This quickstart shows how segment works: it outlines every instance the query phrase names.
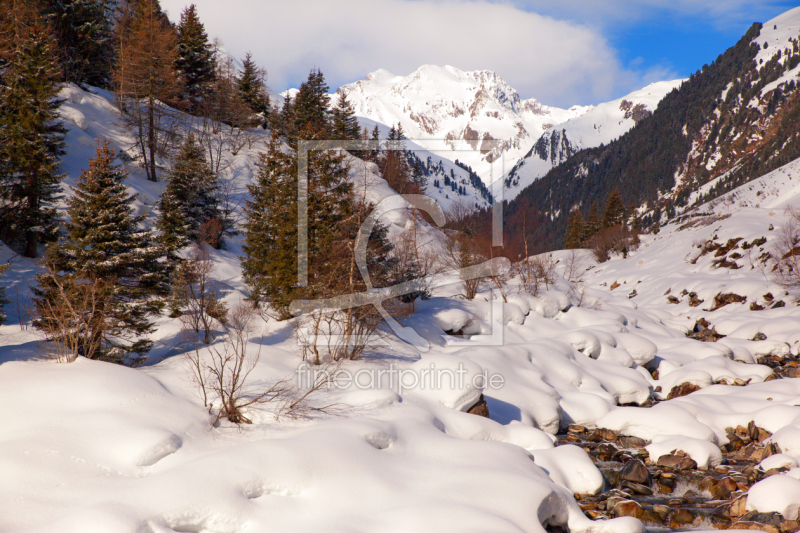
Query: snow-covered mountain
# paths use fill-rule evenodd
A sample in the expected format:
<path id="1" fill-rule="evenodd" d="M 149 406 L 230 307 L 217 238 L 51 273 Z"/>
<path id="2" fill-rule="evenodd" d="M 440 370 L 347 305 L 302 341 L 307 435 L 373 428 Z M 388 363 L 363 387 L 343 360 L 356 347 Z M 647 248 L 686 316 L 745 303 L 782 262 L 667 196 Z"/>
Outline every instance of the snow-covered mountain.
<path id="1" fill-rule="evenodd" d="M 616 100 L 600 104 L 581 115 L 549 129 L 543 133 L 530 150 L 511 170 L 504 179 L 507 190 L 503 196 L 509 200 L 533 181 L 543 176 L 553 167 L 561 163 L 582 149 L 598 146 L 612 141 L 627 132 L 642 119 L 651 114 L 663 97 L 681 84 L 684 80 L 673 80 L 654 83 Z"/>
<path id="2" fill-rule="evenodd" d="M 592 108 L 576 106 L 566 110 L 544 105 L 534 99 L 525 100 L 496 73 L 485 70 L 466 72 L 451 66 L 424 65 L 408 76 L 397 76 L 383 69 L 368 74 L 365 79 L 339 87 L 337 94 L 345 94 L 354 106 L 357 115 L 386 125 L 401 124 L 408 138 L 430 141 L 439 141 L 435 147 L 437 153 L 450 159 L 457 159 L 470 166 L 488 184 L 504 175 L 548 128 L 580 116 Z"/>

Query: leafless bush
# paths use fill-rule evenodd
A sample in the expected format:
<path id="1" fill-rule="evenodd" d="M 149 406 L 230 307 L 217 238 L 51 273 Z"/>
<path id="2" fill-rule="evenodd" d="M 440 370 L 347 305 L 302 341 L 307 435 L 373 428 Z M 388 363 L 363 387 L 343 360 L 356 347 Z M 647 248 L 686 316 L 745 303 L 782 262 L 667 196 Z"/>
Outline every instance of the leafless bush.
<path id="1" fill-rule="evenodd" d="M 62 278 L 49 268 L 47 280 L 50 289 L 48 297 L 38 300 L 38 317 L 33 323 L 46 342 L 44 346 L 48 357 L 59 362 L 73 362 L 80 354 L 90 359 L 99 358 L 104 338 L 114 327 L 109 309 L 109 296 L 114 290 L 115 280 L 111 279 Z"/>
<path id="2" fill-rule="evenodd" d="M 462 232 L 456 232 L 445 244 L 445 248 L 444 261 L 448 268 L 454 270 L 459 270 L 480 263 L 486 259 L 476 251 L 474 243 L 466 233 Z M 475 298 L 483 281 L 481 278 L 464 279 L 463 276 L 461 280 L 462 291 L 461 296 L 470 301 Z"/>
<path id="3" fill-rule="evenodd" d="M 521 289 L 535 296 L 539 294 L 539 288 L 543 285 L 546 291 L 554 284 L 557 276 L 556 269 L 556 263 L 551 254 L 547 253 L 524 259 L 517 264 L 517 272 L 520 276 L 521 282 Z"/>
<path id="4" fill-rule="evenodd" d="M 210 277 L 215 268 L 207 247 L 202 243 L 196 243 L 191 249 L 188 256 L 178 268 L 174 276 L 173 298 L 171 303 L 174 315 L 180 313 L 180 318 L 184 328 L 198 333 L 202 330 L 204 338 L 203 343 L 209 344 L 215 323 L 224 325 L 227 317 L 227 309 L 220 297 L 218 283 Z"/>
<path id="5" fill-rule="evenodd" d="M 241 301 L 230 311 L 228 320 L 225 325 L 226 337 L 222 342 L 203 347 L 192 330 L 185 328 L 184 333 L 192 348 L 186 351 L 185 357 L 194 382 L 202 395 L 204 406 L 215 416 L 214 426 L 223 418 L 237 424 L 248 424 L 252 422 L 245 412 L 256 405 L 271 404 L 275 406 L 274 413 L 276 417 L 287 416 L 293 418 L 302 417 L 313 411 L 334 412 L 342 407 L 337 404 L 314 406 L 309 402 L 311 394 L 329 387 L 335 377 L 337 366 L 326 367 L 327 372 L 318 374 L 307 389 L 301 389 L 292 375 L 274 382 L 266 390 L 256 388 L 249 379 L 261 356 L 262 344 L 251 342 L 255 331 L 254 321 L 258 316 L 252 305 Z"/>
<path id="6" fill-rule="evenodd" d="M 563 278 L 572 283 L 580 283 L 583 281 L 582 276 L 585 271 L 585 261 L 582 255 L 577 251 L 573 249 L 566 258 L 565 261 L 563 273 Z"/>
<path id="7" fill-rule="evenodd" d="M 774 281 L 796 296 L 800 296 L 800 208 L 791 207 L 786 210 L 786 222 L 778 234 L 774 249 L 776 258 L 772 273 Z"/>
<path id="8" fill-rule="evenodd" d="M 621 255 L 626 258 L 628 253 L 638 248 L 639 242 L 639 238 L 637 233 L 621 226 L 613 226 L 603 230 L 594 236 L 589 240 L 588 244 L 598 262 L 604 262 L 609 259 L 611 254 Z"/>
<path id="9" fill-rule="evenodd" d="M 299 316 L 292 322 L 295 336 L 303 354 L 303 360 L 318 365 L 345 360 L 358 360 L 371 348 L 378 344 L 383 335 L 379 328 L 383 318 L 373 306 L 363 306 L 345 310 L 331 309 L 318 310 Z"/>

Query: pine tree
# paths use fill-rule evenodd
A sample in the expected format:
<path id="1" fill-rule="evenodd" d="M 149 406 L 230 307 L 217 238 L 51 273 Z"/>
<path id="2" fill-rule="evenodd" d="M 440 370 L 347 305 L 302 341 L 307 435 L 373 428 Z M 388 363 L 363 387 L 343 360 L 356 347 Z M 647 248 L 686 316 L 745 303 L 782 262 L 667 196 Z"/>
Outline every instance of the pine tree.
<path id="1" fill-rule="evenodd" d="M 45 258 L 47 272 L 39 276 L 34 300 L 41 319 L 34 325 L 46 330 L 48 320 L 52 319 L 47 302 L 59 301 L 58 284 L 100 284 L 104 286 L 86 320 L 87 334 L 81 350 L 84 356 L 117 362 L 136 363 L 152 347 L 152 342 L 143 337 L 155 329 L 149 317 L 159 314 L 163 307 L 162 297 L 169 291 L 164 265 L 157 260 L 164 253 L 151 232 L 139 227 L 145 216 L 135 216 L 132 204 L 136 196 L 127 195 L 125 180 L 128 174 L 122 167 L 114 164 L 115 154 L 107 142 L 98 147 L 96 158 L 89 161 L 89 169 L 84 171 L 79 178 L 74 197 L 69 200 L 67 234 L 64 240 L 51 246 Z"/>
<path id="2" fill-rule="evenodd" d="M 329 88 L 320 70 L 312 70 L 307 80 L 301 84 L 293 103 L 295 128 L 298 132 L 303 131 L 306 139 L 326 139 L 330 126 L 330 113 L 328 109 L 330 105 Z"/>
<path id="3" fill-rule="evenodd" d="M 338 99 L 337 103 L 332 112 L 332 119 L 331 134 L 333 139 L 348 140 L 357 140 L 360 138 L 361 130 L 352 105 L 345 94 L 341 94 Z"/>
<path id="4" fill-rule="evenodd" d="M 158 0 L 139 0 L 130 18 L 119 25 L 120 36 L 114 78 L 115 90 L 126 125 L 134 130 L 137 148 L 149 181 L 157 181 L 156 157 L 166 155 L 170 139 L 174 136 L 175 119 L 166 104 L 177 104 L 181 93 L 180 80 L 175 68 L 178 58 L 177 36 L 162 12 Z"/>
<path id="5" fill-rule="evenodd" d="M 564 246 L 565 249 L 576 249 L 581 247 L 582 242 L 585 229 L 582 215 L 580 209 L 574 209 L 570 215 L 569 221 L 567 227 Z"/>
<path id="6" fill-rule="evenodd" d="M 603 228 L 621 225 L 625 222 L 625 208 L 618 189 L 614 189 L 607 201 L 603 217 Z"/>
<path id="7" fill-rule="evenodd" d="M 192 4 L 182 12 L 180 22 L 177 28 L 178 35 L 176 68 L 183 78 L 184 95 L 189 104 L 189 109 L 194 110 L 208 93 L 215 78 L 215 72 L 216 64 L 214 51 L 204 27 L 197 14 L 196 6 Z"/>
<path id="8" fill-rule="evenodd" d="M 251 55 L 248 51 L 243 62 L 243 71 L 237 82 L 240 97 L 254 114 L 258 117 L 262 127 L 266 128 L 268 124 L 270 111 L 270 100 L 266 90 L 264 71 L 258 68 Z"/>
<path id="9" fill-rule="evenodd" d="M 57 110 L 62 101 L 56 99 L 58 72 L 50 36 L 40 21 L 34 19 L 16 24 L 10 29 L 14 37 L 6 51 L 8 60 L 0 74 L 0 236 L 7 243 L 19 246 L 24 256 L 35 257 L 38 243 L 56 239 L 57 225 L 55 206 L 62 176 L 58 173 L 59 157 L 64 154 L 63 145 L 65 130 L 58 118 Z"/>
<path id="10" fill-rule="evenodd" d="M 288 306 L 296 296 L 297 268 L 297 210 L 296 155 L 292 151 L 289 155 L 282 151 L 277 132 L 273 132 L 265 154 L 261 152 L 256 182 L 248 185 L 251 197 L 245 207 L 246 221 L 244 225 L 246 239 L 243 249 L 246 255 L 242 259 L 243 276 L 251 292 L 251 298 L 256 302 L 269 302 L 283 319 L 289 318 Z"/>
<path id="11" fill-rule="evenodd" d="M 111 18 L 115 3 L 110 0 L 42 0 L 42 14 L 46 17 L 58 44 L 56 48 L 59 63 L 65 81 L 72 82 L 83 86 L 88 85 L 106 88 L 110 87 L 113 49 L 113 30 Z"/>
<path id="12" fill-rule="evenodd" d="M 192 134 L 189 134 L 176 159 L 168 178 L 168 183 L 159 205 L 160 212 L 168 213 L 176 208 L 180 211 L 183 225 L 174 225 L 176 220 L 172 214 L 173 224 L 163 223 L 173 231 L 182 232 L 176 240 L 183 242 L 197 241 L 202 238 L 215 237 L 208 243 L 219 247 L 221 237 L 232 229 L 232 223 L 221 211 L 217 197 L 219 190 L 217 178 L 206 161 L 203 151 Z M 204 230 L 203 226 L 213 221 L 221 227 L 219 235 L 201 235 Z"/>
<path id="13" fill-rule="evenodd" d="M 594 201 L 591 206 L 589 215 L 586 221 L 584 233 L 582 241 L 585 243 L 602 229 L 602 221 L 600 217 L 597 201 Z"/>
<path id="14" fill-rule="evenodd" d="M 182 211 L 180 202 L 175 196 L 173 191 L 166 189 L 162 195 L 158 205 L 159 213 L 156 223 L 156 228 L 161 232 L 159 240 L 167 260 L 167 268 L 172 271 L 180 262 L 177 252 L 190 244 L 191 226 L 187 223 Z"/>

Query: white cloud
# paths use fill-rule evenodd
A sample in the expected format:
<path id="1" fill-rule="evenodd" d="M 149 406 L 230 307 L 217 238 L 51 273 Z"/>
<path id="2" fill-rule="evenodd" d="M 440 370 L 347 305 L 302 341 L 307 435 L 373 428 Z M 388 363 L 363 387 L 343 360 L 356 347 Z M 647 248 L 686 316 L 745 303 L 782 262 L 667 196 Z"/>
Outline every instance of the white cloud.
<path id="1" fill-rule="evenodd" d="M 580 12 L 577 4 L 617 4 L 612 2 L 559 1 L 560 11 L 583 14 L 581 20 L 558 20 L 564 13 L 546 16 L 531 12 L 542 7 L 544 0 L 531 0 L 514 4 L 484 0 L 348 0 L 344 2 L 313 0 L 266 2 L 262 0 L 193 0 L 210 35 L 220 37 L 228 51 L 239 58 L 250 50 L 258 63 L 268 69 L 270 86 L 279 91 L 296 84 L 314 67 L 321 68 L 332 88 L 362 78 L 371 71 L 384 68 L 396 74 L 408 74 L 423 64 L 452 65 L 463 70 L 488 69 L 497 72 L 525 97 L 535 97 L 545 103 L 562 106 L 600 102 L 615 98 L 654 80 L 652 76 L 678 77 L 668 69 L 658 68 L 643 71 L 634 66 L 621 65 L 616 52 L 603 35 L 603 24 L 615 17 L 636 15 L 632 8 L 625 12 L 625 5 L 636 4 L 640 10 L 668 3 L 660 0 L 622 1 L 617 8 L 584 7 Z M 162 0 L 162 4 L 174 21 L 190 0 Z M 708 4 L 707 10 L 714 9 L 711 1 L 673 0 L 672 4 L 691 9 L 692 3 Z"/>

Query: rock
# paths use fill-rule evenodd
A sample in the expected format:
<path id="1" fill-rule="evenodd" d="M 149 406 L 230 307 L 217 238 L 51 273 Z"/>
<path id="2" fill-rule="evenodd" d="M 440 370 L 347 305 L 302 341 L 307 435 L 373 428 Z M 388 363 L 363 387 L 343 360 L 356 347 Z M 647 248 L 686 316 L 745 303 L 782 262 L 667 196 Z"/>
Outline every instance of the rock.
<path id="1" fill-rule="evenodd" d="M 779 528 L 780 533 L 794 533 L 800 529 L 800 522 L 795 520 L 786 520 L 780 523 Z"/>
<path id="2" fill-rule="evenodd" d="M 697 468 L 697 464 L 695 461 L 688 457 L 676 455 L 663 455 L 657 459 L 657 466 L 671 468 L 675 470 L 688 470 Z"/>
<path id="3" fill-rule="evenodd" d="M 619 472 L 619 480 L 645 485 L 649 485 L 651 481 L 651 476 L 649 471 L 643 462 L 638 459 L 630 459 Z"/>
<path id="4" fill-rule="evenodd" d="M 772 436 L 772 433 L 762 428 L 758 428 L 758 435 L 757 440 L 762 442 L 766 440 L 768 438 Z"/>
<path id="5" fill-rule="evenodd" d="M 586 432 L 587 431 L 585 427 L 580 425 L 570 424 L 567 429 L 568 433 L 577 433 L 581 434 Z"/>
<path id="6" fill-rule="evenodd" d="M 763 333 L 759 332 L 755 334 L 752 340 L 754 341 L 758 341 L 767 340 L 767 336 Z"/>
<path id="7" fill-rule="evenodd" d="M 733 491 L 737 490 L 738 486 L 735 480 L 729 477 L 725 477 L 720 480 L 709 488 L 709 490 L 713 498 L 717 500 L 727 499 Z"/>
<path id="8" fill-rule="evenodd" d="M 728 529 L 758 530 L 763 531 L 767 533 L 780 533 L 777 527 L 769 525 L 756 522 L 748 521 L 739 521 L 732 524 Z"/>
<path id="9" fill-rule="evenodd" d="M 730 442 L 722 446 L 722 450 L 727 453 L 738 451 L 744 447 L 744 441 L 736 433 L 732 432 L 728 432 L 726 435 L 729 441 Z"/>
<path id="10" fill-rule="evenodd" d="M 723 294 L 719 293 L 714 298 L 714 305 L 710 311 L 713 311 L 731 303 L 741 303 L 746 302 L 746 297 L 733 293 L 729 293 Z"/>
<path id="11" fill-rule="evenodd" d="M 671 295 L 667 297 L 668 303 L 673 304 L 677 304 L 681 301 L 678 298 L 672 295 Z"/>
<path id="12" fill-rule="evenodd" d="M 680 384 L 673 387 L 668 394 L 667 399 L 668 400 L 679 397 L 685 396 L 693 392 L 700 390 L 700 386 L 686 382 Z"/>
<path id="13" fill-rule="evenodd" d="M 670 473 L 661 473 L 658 479 L 658 483 L 669 487 L 673 490 L 677 484 L 677 475 Z"/>
<path id="14" fill-rule="evenodd" d="M 664 521 L 666 519 L 654 511 L 651 507 L 645 506 L 643 510 L 642 514 L 640 518 L 643 522 L 649 523 L 662 524 Z"/>
<path id="15" fill-rule="evenodd" d="M 467 410 L 468 413 L 489 418 L 489 412 L 487 403 L 482 393 L 477 403 Z"/>
<path id="16" fill-rule="evenodd" d="M 770 307 L 773 309 L 778 308 L 782 308 L 786 305 L 784 301 L 780 300 Z"/>
<path id="17" fill-rule="evenodd" d="M 660 517 L 661 521 L 665 521 L 670 509 L 667 505 L 655 504 L 652 508 L 655 513 Z"/>
<path id="18" fill-rule="evenodd" d="M 607 499 L 605 503 L 605 509 L 609 511 L 612 511 L 616 505 L 618 503 L 627 499 L 628 498 L 624 498 L 617 496 L 612 496 Z"/>
<path id="19" fill-rule="evenodd" d="M 767 376 L 763 381 L 766 382 L 778 379 L 782 379 L 782 376 L 774 372 L 773 373 Z"/>
<path id="20" fill-rule="evenodd" d="M 584 512 L 586 516 L 593 520 L 596 520 L 605 518 L 605 516 L 602 512 L 594 510 L 586 510 Z"/>
<path id="21" fill-rule="evenodd" d="M 717 529 L 727 529 L 730 527 L 732 520 L 728 517 L 723 515 L 717 514 L 712 514 L 709 518 L 713 526 Z"/>
<path id="22" fill-rule="evenodd" d="M 610 291 L 612 291 L 619 287 L 621 285 L 616 281 L 609 287 Z"/>
<path id="23" fill-rule="evenodd" d="M 596 453 L 599 460 L 604 461 L 608 461 L 612 459 L 619 451 L 613 444 L 607 443 L 602 443 L 596 447 Z"/>
<path id="24" fill-rule="evenodd" d="M 622 488 L 630 491 L 635 494 L 649 496 L 653 494 L 652 490 L 648 487 L 641 484 L 628 481 L 621 481 L 620 486 Z"/>
<path id="25" fill-rule="evenodd" d="M 618 485 L 619 481 L 619 472 L 615 470 L 609 470 L 601 470 L 602 473 L 607 485 L 610 486 L 614 486 Z"/>
<path id="26" fill-rule="evenodd" d="M 693 523 L 695 518 L 694 514 L 690 510 L 680 508 L 673 511 L 670 517 L 670 522 L 679 525 L 685 525 Z"/>
<path id="27" fill-rule="evenodd" d="M 633 517 L 638 519 L 642 516 L 643 512 L 641 505 L 637 502 L 632 500 L 624 500 L 617 503 L 614 507 L 612 512 L 614 517 L 621 517 L 626 516 Z"/>
<path id="28" fill-rule="evenodd" d="M 668 501 L 668 505 L 672 507 L 679 506 L 683 504 L 683 501 L 680 499 L 671 499 Z"/>
<path id="29" fill-rule="evenodd" d="M 596 428 L 588 438 L 589 442 L 601 442 L 605 441 L 610 442 L 616 442 L 618 438 L 617 434 L 613 431 L 609 429 L 601 428 Z"/>
<path id="30" fill-rule="evenodd" d="M 619 436 L 617 442 L 617 444 L 624 448 L 635 448 L 639 449 L 643 448 L 647 445 L 647 441 L 643 439 L 637 437 L 623 436 Z"/>
<path id="31" fill-rule="evenodd" d="M 758 441 L 758 429 L 754 422 L 754 421 L 751 420 L 748 424 L 747 428 L 747 432 L 749 437 L 752 441 Z"/>

